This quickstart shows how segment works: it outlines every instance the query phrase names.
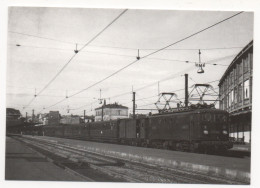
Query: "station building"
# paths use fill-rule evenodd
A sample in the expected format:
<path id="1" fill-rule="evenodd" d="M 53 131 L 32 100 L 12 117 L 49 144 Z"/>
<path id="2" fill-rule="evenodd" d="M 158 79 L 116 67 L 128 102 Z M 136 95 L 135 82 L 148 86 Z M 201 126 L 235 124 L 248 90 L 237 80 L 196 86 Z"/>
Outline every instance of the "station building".
<path id="1" fill-rule="evenodd" d="M 95 116 L 95 121 L 106 121 L 120 119 L 128 118 L 128 107 L 120 105 L 116 103 L 112 104 L 105 104 L 100 107 L 96 108 L 95 111 L 96 115 Z"/>
<path id="2" fill-rule="evenodd" d="M 252 88 L 253 66 L 253 41 L 252 41 L 244 47 L 238 54 L 234 59 L 226 70 L 219 82 L 219 89 L 220 109 L 228 111 L 230 114 L 230 137 L 234 138 L 238 141 L 251 142 L 251 126 L 252 104 Z"/>

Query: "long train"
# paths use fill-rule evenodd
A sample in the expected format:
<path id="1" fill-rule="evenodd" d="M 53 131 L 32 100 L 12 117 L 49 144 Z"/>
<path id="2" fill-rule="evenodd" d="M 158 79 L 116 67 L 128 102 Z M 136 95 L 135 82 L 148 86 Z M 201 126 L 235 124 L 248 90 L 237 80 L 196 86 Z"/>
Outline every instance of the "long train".
<path id="1" fill-rule="evenodd" d="M 228 114 L 226 111 L 209 108 L 202 108 L 166 114 L 161 114 L 150 116 L 145 118 L 127 119 L 120 119 L 116 120 L 86 123 L 77 125 L 64 125 L 60 124 L 55 126 L 26 126 L 19 130 L 23 134 L 39 135 L 65 138 L 86 140 L 130 145 L 148 147 L 160 148 L 184 151 L 198 152 L 213 151 L 224 151 L 233 147 L 231 142 L 229 141 Z"/>

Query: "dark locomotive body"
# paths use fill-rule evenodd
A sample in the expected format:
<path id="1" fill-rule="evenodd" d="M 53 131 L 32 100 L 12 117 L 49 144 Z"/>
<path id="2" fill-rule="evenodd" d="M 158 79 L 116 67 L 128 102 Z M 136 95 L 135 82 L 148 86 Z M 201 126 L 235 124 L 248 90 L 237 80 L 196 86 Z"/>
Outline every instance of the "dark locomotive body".
<path id="1" fill-rule="evenodd" d="M 119 126 L 119 138 L 121 143 L 125 143 L 133 145 L 149 146 L 157 148 L 161 148 L 185 151 L 194 151 L 198 150 L 202 151 L 209 150 L 224 150 L 232 148 L 232 144 L 229 142 L 228 123 L 228 113 L 224 111 L 215 109 L 197 109 L 197 110 L 151 116 L 149 118 L 121 120 Z"/>
<path id="2" fill-rule="evenodd" d="M 197 110 L 185 112 L 176 113 L 163 115 L 152 117 L 149 120 L 147 135 L 147 139 L 155 146 L 161 145 L 165 148 L 169 148 L 177 150 L 188 150 L 195 151 L 193 150 L 228 149 L 232 147 L 229 141 L 228 130 L 228 113 L 224 111 L 220 110 L 212 109 L 197 109 Z"/>
<path id="3" fill-rule="evenodd" d="M 166 114 L 159 114 L 145 118 L 129 119 L 121 119 L 110 121 L 86 123 L 87 124 L 71 125 L 43 126 L 38 130 L 42 131 L 42 135 L 49 136 L 77 139 L 116 143 L 140 146 L 170 149 L 185 151 L 189 151 L 222 150 L 232 148 L 232 144 L 229 140 L 228 123 L 228 114 L 226 111 L 209 108 L 204 109 L 196 109 Z"/>

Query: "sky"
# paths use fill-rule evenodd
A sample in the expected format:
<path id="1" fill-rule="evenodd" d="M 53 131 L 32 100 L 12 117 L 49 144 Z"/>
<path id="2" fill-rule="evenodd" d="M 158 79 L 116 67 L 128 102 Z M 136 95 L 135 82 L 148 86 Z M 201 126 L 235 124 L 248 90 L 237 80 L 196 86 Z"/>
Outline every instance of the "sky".
<path id="1" fill-rule="evenodd" d="M 253 26 L 254 16 L 252 12 L 244 12 L 220 24 L 146 58 L 142 59 L 143 56 L 176 42 L 196 32 L 235 14 L 239 12 L 223 11 L 190 11 L 129 9 L 118 19 L 73 58 L 69 64 L 49 86 L 28 105 L 35 95 L 44 88 L 47 84 L 61 69 L 75 53 L 76 43 L 78 49 L 88 42 L 124 10 L 122 9 L 58 8 L 10 7 L 8 13 L 8 27 L 6 95 L 6 106 L 19 109 L 24 116 L 26 111 L 30 114 L 34 108 L 36 114 L 57 110 L 62 114 L 75 114 L 82 115 L 84 110 L 90 115 L 94 114 L 94 109 L 100 106 L 98 99 L 101 91 L 101 98 L 106 98 L 107 103 L 118 103 L 129 107 L 129 111 L 132 112 L 132 90 L 136 92 L 137 108 L 156 109 L 154 104 L 158 99 L 158 81 L 159 83 L 159 92 L 175 92 L 179 99 L 183 100 L 185 90 L 177 91 L 184 88 L 184 73 L 189 74 L 189 91 L 195 83 L 210 83 L 218 93 L 218 82 L 233 59 L 253 38 Z M 141 59 L 127 68 L 93 87 L 89 87 L 136 60 L 138 49 Z M 201 49 L 201 61 L 206 63 L 203 74 L 198 74 L 194 63 L 199 61 L 198 49 Z M 67 96 L 73 95 L 86 88 L 86 90 L 55 105 Z M 149 111 L 138 111 L 138 113 L 146 113 Z"/>

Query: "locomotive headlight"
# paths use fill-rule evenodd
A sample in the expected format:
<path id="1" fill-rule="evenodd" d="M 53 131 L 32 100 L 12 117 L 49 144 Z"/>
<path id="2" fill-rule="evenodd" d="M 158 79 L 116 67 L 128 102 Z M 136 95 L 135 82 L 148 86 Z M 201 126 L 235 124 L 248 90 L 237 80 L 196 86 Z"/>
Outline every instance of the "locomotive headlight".
<path id="1" fill-rule="evenodd" d="M 225 130 L 223 130 L 223 134 L 227 134 L 227 131 Z"/>
<path id="2" fill-rule="evenodd" d="M 208 134 L 208 131 L 206 130 L 203 131 L 204 134 Z"/>

